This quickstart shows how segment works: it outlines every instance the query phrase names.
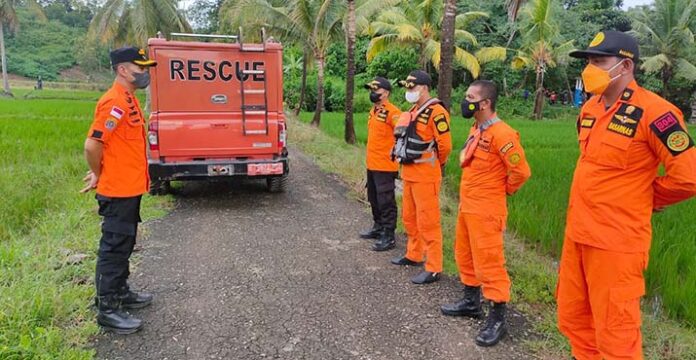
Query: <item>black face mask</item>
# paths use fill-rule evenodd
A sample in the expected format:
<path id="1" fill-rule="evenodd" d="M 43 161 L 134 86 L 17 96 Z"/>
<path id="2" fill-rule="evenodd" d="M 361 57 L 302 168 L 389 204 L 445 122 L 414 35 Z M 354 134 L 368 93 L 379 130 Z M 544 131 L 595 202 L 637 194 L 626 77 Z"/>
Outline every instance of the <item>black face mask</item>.
<path id="1" fill-rule="evenodd" d="M 463 117 L 466 118 L 472 118 L 476 112 L 480 110 L 480 104 L 481 100 L 477 102 L 469 102 L 468 100 L 464 99 L 461 103 L 461 112 Z"/>
<path id="2" fill-rule="evenodd" d="M 370 94 L 370 100 L 372 103 L 376 103 L 380 101 L 382 95 L 373 91 L 371 91 Z"/>

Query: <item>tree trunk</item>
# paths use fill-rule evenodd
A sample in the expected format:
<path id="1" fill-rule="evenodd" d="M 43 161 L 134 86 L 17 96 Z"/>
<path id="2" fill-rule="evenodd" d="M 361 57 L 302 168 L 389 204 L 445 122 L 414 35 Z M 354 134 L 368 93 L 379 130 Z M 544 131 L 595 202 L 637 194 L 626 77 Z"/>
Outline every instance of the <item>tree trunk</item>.
<path id="1" fill-rule="evenodd" d="M 662 76 L 662 94 L 661 94 L 663 98 L 668 99 L 670 94 L 669 89 L 669 85 L 672 75 L 672 69 L 669 67 L 665 66 L 662 71 L 661 78 Z"/>
<path id="2" fill-rule="evenodd" d="M 321 119 L 321 113 L 323 109 L 324 105 L 324 70 L 325 62 L 324 55 L 322 54 L 317 57 L 317 68 L 318 72 L 317 81 L 317 92 L 316 107 L 315 111 L 311 125 L 319 127 Z"/>
<path id="3" fill-rule="evenodd" d="M 538 65 L 536 72 L 536 88 L 534 109 L 533 116 L 534 120 L 538 120 L 542 119 L 542 114 L 544 102 L 543 80 L 544 76 L 543 65 Z"/>
<path id="4" fill-rule="evenodd" d="M 516 31 L 514 23 L 512 23 L 511 26 L 512 27 L 510 35 L 506 44 L 506 48 L 509 49 L 516 33 Z"/>
<path id="5" fill-rule="evenodd" d="M 353 114 L 354 81 L 355 71 L 355 26 L 355 0 L 348 0 L 347 29 L 347 75 L 346 82 L 345 115 L 345 128 L 344 137 L 346 142 L 350 144 L 355 144 L 355 134 Z"/>
<path id="6" fill-rule="evenodd" d="M 425 55 L 424 46 L 422 43 L 419 47 L 420 51 L 419 52 L 419 61 L 420 69 L 418 70 L 422 70 L 427 72 L 427 70 L 426 68 L 429 60 L 428 59 Z"/>
<path id="7" fill-rule="evenodd" d="M 3 95 L 8 96 L 13 96 L 10 89 L 7 71 L 7 62 L 5 50 L 4 35 L 4 22 L 0 22 L 0 60 L 2 64 L 2 69 L 3 91 Z"/>
<path id="8" fill-rule="evenodd" d="M 456 9 L 456 0 L 445 0 L 441 34 L 441 41 L 440 64 L 438 86 L 438 97 L 444 104 L 445 108 L 449 111 L 451 103 L 452 81 L 453 71 L 452 67 L 454 52 L 454 38 Z"/>
<path id="9" fill-rule="evenodd" d="M 309 53 L 306 51 L 304 51 L 303 58 L 303 63 L 302 74 L 300 94 L 299 102 L 294 112 L 296 116 L 301 112 L 304 101 L 306 90 L 307 75 L 309 58 Z"/>
<path id="10" fill-rule="evenodd" d="M 691 114 L 690 118 L 689 123 L 694 124 L 696 124 L 696 90 L 692 96 L 691 107 Z"/>

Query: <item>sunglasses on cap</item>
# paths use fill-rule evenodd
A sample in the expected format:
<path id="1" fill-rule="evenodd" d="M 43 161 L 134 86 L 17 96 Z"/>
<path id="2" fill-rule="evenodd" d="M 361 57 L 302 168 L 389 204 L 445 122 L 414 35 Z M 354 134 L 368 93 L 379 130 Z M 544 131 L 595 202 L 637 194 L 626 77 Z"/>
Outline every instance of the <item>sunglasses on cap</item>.
<path id="1" fill-rule="evenodd" d="M 411 89 L 417 86 L 419 84 L 414 83 L 413 81 L 407 80 L 403 80 L 399 82 L 401 86 L 402 86 L 408 89 Z"/>

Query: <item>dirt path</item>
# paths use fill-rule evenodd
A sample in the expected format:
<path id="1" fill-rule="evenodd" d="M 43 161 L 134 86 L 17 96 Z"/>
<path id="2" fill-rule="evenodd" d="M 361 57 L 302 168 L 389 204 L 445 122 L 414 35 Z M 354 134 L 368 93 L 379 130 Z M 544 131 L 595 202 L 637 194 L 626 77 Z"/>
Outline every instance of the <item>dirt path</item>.
<path id="1" fill-rule="evenodd" d="M 473 339 L 481 323 L 469 319 L 443 317 L 439 312 L 439 304 L 460 296 L 462 290 L 454 278 L 446 278 L 434 285 L 413 286 L 408 279 L 420 269 L 395 267 L 389 263 L 390 257 L 403 253 L 404 239 L 399 239 L 398 249 L 387 253 L 376 253 L 369 250 L 369 242 L 356 237 L 357 229 L 370 224 L 370 216 L 362 205 L 346 198 L 346 189 L 311 163 L 305 156 L 295 150 L 291 165 L 292 172 L 288 193 L 268 195 L 261 183 L 233 184 L 187 184 L 178 196 L 178 208 L 163 219 L 147 224 L 148 237 L 144 241 L 141 262 L 131 280 L 133 287 L 152 291 L 156 297 L 154 305 L 133 313 L 147 321 L 145 329 L 131 336 L 101 335 L 95 345 L 100 359 L 260 359 L 271 358 L 294 359 L 526 359 L 519 336 L 525 329 L 522 317 L 511 314 L 512 334 L 493 350 L 474 346 Z"/>

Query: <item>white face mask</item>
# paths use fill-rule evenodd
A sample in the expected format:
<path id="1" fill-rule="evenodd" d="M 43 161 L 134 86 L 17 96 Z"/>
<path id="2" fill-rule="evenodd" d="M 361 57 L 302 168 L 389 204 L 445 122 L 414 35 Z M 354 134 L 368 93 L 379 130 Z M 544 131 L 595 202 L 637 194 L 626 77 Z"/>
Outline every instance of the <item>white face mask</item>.
<path id="1" fill-rule="evenodd" d="M 418 91 L 407 91 L 405 94 L 405 96 L 406 100 L 410 103 L 416 103 L 420 97 L 420 92 Z"/>

